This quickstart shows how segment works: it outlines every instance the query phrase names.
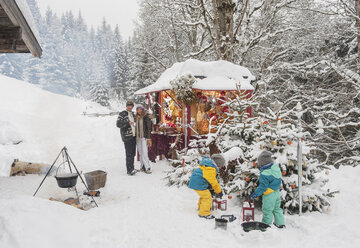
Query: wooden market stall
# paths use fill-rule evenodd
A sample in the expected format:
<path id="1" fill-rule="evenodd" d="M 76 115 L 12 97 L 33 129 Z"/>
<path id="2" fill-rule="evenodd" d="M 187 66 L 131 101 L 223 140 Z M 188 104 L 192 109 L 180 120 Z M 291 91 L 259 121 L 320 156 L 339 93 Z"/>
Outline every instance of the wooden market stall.
<path id="1" fill-rule="evenodd" d="M 205 135 L 212 131 L 211 127 L 221 124 L 227 116 L 229 109 L 224 103 L 231 99 L 234 99 L 239 92 L 246 97 L 251 97 L 254 88 L 250 83 L 256 79 L 247 68 L 225 61 L 217 61 L 205 62 L 193 59 L 187 61 L 175 64 L 164 72 L 155 83 L 137 91 L 135 94 L 140 95 L 146 95 L 149 109 L 153 110 L 156 119 L 152 136 L 153 144 L 150 153 L 151 160 L 154 161 L 157 155 L 164 155 L 168 158 L 172 156 L 169 152 L 171 144 L 177 143 L 178 149 L 182 149 L 193 138 L 197 138 L 202 135 Z M 247 111 L 251 114 L 251 108 Z"/>

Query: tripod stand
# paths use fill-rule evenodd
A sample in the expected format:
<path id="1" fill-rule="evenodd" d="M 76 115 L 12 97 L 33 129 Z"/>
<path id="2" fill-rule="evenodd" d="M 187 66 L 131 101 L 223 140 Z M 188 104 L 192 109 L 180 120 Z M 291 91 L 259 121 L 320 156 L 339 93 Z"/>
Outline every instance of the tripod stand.
<path id="1" fill-rule="evenodd" d="M 63 164 L 67 163 L 70 171 L 71 174 L 72 172 L 72 167 L 74 168 L 77 174 L 80 178 L 88 192 L 89 190 L 85 182 L 82 177 L 77 168 L 72 160 L 69 155 L 66 147 L 63 147 L 59 154 L 47 172 L 45 176 L 39 186 L 35 192 L 33 196 L 35 196 L 44 182 L 47 177 L 54 166 L 58 160 L 61 154 L 63 159 Z M 97 208 L 98 206 L 95 200 L 92 195 L 90 195 L 92 199 L 92 200 L 95 204 Z M 75 187 L 76 195 L 78 195 L 76 188 L 76 185 Z M 80 198 L 79 199 L 80 201 Z"/>

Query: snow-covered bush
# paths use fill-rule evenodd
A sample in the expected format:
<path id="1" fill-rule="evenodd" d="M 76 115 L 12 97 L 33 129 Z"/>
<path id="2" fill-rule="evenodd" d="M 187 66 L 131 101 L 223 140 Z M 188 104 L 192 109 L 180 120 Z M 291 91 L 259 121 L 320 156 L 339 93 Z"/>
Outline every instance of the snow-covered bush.
<path id="1" fill-rule="evenodd" d="M 20 143 L 23 139 L 22 136 L 17 128 L 12 124 L 8 122 L 0 120 L 0 145 L 5 145 L 16 144 Z"/>

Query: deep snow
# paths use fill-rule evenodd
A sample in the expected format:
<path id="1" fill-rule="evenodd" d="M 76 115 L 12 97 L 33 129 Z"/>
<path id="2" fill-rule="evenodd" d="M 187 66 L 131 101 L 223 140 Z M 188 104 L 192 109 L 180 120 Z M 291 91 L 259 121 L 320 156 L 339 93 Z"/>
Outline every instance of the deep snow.
<path id="1" fill-rule="evenodd" d="M 330 187 L 341 191 L 333 200 L 330 213 L 307 213 L 302 216 L 286 216 L 287 230 L 271 229 L 264 233 L 258 232 L 244 233 L 240 226 L 240 201 L 235 197 L 231 199 L 228 213 L 232 213 L 239 217 L 237 221 L 230 224 L 227 231 L 214 229 L 214 221 L 199 219 L 196 210 L 197 196 L 193 191 L 186 188 L 167 187 L 164 178 L 168 165 L 164 160 L 153 165 L 153 174 L 148 175 L 140 173 L 133 177 L 127 177 L 124 162 L 124 153 L 119 131 L 115 126 L 116 116 L 93 118 L 80 115 L 86 107 L 101 108 L 79 100 L 46 92 L 32 85 L 0 76 L 0 121 L 24 141 L 18 145 L 13 145 L 10 137 L 5 138 L 10 142 L 0 143 L 0 187 L 2 191 L 0 195 L 0 247 L 99 247 L 103 248 L 122 247 L 272 247 L 360 247 L 360 232 L 357 226 L 360 214 L 358 178 L 360 174 L 360 167 L 352 168 L 348 167 L 330 171 Z M 107 185 L 101 192 L 101 197 L 98 201 L 99 207 L 85 212 L 61 203 L 49 201 L 48 197 L 72 197 L 74 193 L 57 187 L 54 177 L 48 177 L 36 197 L 31 197 L 43 176 L 31 175 L 23 177 L 8 177 L 8 167 L 14 158 L 31 161 L 51 163 L 64 145 L 68 146 L 69 152 L 78 168 L 84 172 L 96 169 L 105 169 L 108 173 Z M 258 209 L 256 220 L 262 219 Z"/>

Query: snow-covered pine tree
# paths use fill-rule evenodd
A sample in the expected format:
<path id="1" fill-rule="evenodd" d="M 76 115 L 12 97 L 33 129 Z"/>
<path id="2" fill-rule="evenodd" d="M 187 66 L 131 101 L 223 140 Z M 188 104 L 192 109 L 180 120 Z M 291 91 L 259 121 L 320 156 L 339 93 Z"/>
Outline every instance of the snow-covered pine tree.
<path id="1" fill-rule="evenodd" d="M 12 54 L 0 56 L 0 72 L 6 75 L 40 85 L 44 89 L 57 93 L 73 96 L 80 96 L 88 99 L 90 86 L 96 79 L 99 83 L 105 79 L 108 85 L 113 79 L 112 71 L 114 61 L 112 59 L 114 43 L 114 36 L 110 26 L 104 21 L 103 25 L 99 28 L 97 34 L 93 29 L 89 31 L 80 11 L 76 18 L 71 11 L 64 13 L 60 18 L 48 8 L 44 16 L 41 16 L 36 0 L 27 0 L 40 35 L 40 42 L 43 49 L 43 55 L 41 59 L 34 58 L 29 54 Z M 106 68 L 101 78 L 94 77 L 94 68 Z"/>
<path id="2" fill-rule="evenodd" d="M 110 104 L 109 103 L 110 98 L 109 97 L 109 90 L 105 85 L 105 83 L 101 83 L 101 84 L 94 84 L 90 92 L 92 96 L 92 100 L 95 102 L 96 102 L 105 107 L 109 107 Z"/>
<path id="3" fill-rule="evenodd" d="M 124 42 L 121 36 L 118 26 L 116 26 L 114 34 L 115 33 L 114 62 L 114 69 L 113 67 L 114 78 L 111 87 L 116 94 L 118 99 L 122 100 L 127 99 L 128 90 L 128 86 L 130 71 L 130 64 L 131 40 L 126 41 Z"/>
<path id="4" fill-rule="evenodd" d="M 288 213 L 296 213 L 298 210 L 298 177 L 297 154 L 297 140 L 299 135 L 303 135 L 303 188 L 302 196 L 303 204 L 303 211 L 325 211 L 330 204 L 328 199 L 334 193 L 326 191 L 325 186 L 327 180 L 326 173 L 319 173 L 327 167 L 315 158 L 312 153 L 314 149 L 309 133 L 299 133 L 295 124 L 296 116 L 296 111 L 292 110 L 288 111 L 280 110 L 282 104 L 277 102 L 272 105 L 278 111 L 274 111 L 270 108 L 263 112 L 259 111 L 255 113 L 255 116 L 248 118 L 242 114 L 247 107 L 256 103 L 253 98 L 251 104 L 245 97 L 240 101 L 233 101 L 229 104 L 231 120 L 222 130 L 219 143 L 223 151 L 227 151 L 238 146 L 241 150 L 236 159 L 229 161 L 224 180 L 226 192 L 238 192 L 240 197 L 244 199 L 248 199 L 258 185 L 258 179 L 260 172 L 256 163 L 258 155 L 264 150 L 268 150 L 272 152 L 276 163 L 278 163 L 282 171 L 282 187 L 281 191 L 282 205 Z"/>
<path id="5" fill-rule="evenodd" d="M 129 87 L 128 94 L 129 98 L 136 99 L 136 101 L 143 102 L 145 98 L 142 96 L 135 96 L 134 92 L 151 84 L 155 82 L 160 74 L 160 71 L 156 64 L 156 59 L 145 50 L 143 48 L 143 42 L 139 36 L 135 32 L 132 38 L 132 50 L 130 59 L 131 63 L 129 73 Z"/>
<path id="6" fill-rule="evenodd" d="M 1 54 L 0 57 L 0 72 L 4 75 L 21 80 L 23 79 L 23 69 L 22 65 L 24 64 L 21 58 L 14 56 L 14 54 Z"/>

